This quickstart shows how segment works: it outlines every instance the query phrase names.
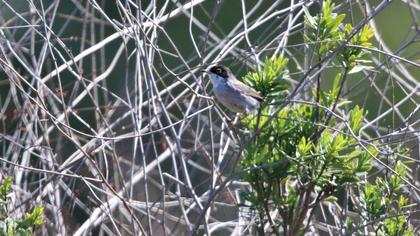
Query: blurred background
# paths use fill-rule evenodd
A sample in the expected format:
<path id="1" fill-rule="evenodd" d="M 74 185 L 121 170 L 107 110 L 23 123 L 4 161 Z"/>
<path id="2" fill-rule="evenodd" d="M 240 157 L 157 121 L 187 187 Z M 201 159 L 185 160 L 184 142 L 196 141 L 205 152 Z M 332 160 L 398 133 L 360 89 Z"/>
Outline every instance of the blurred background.
<path id="1" fill-rule="evenodd" d="M 44 207 L 46 223 L 35 233 L 41 235 L 136 235 L 142 232 L 155 235 L 184 235 L 198 229 L 199 234 L 210 233 L 215 235 L 238 234 L 244 232 L 249 219 L 239 208 L 241 189 L 248 187 L 237 178 L 237 164 L 241 156 L 241 149 L 237 139 L 230 134 L 227 118 L 239 118 L 230 112 L 216 107 L 211 99 L 211 85 L 201 71 L 217 63 L 227 65 L 239 79 L 248 72 L 260 69 L 265 59 L 274 55 L 282 55 L 289 59 L 287 80 L 293 90 L 300 80 L 306 82 L 294 99 L 308 99 L 313 84 L 305 73 L 317 63 L 303 38 L 305 13 L 319 14 L 321 1 L 196 0 L 192 1 L 158 0 L 154 1 L 73 1 L 0 1 L 0 177 L 13 176 L 12 214 L 18 218 L 38 204 Z M 352 102 L 345 107 L 361 106 L 369 112 L 361 132 L 365 141 L 410 149 L 414 160 L 419 160 L 420 80 L 420 4 L 417 0 L 383 1 L 348 0 L 336 2 L 335 12 L 346 15 L 345 21 L 355 26 L 364 24 L 365 18 L 374 30 L 373 47 L 366 59 L 373 61 L 370 67 L 351 75 L 345 85 L 342 97 Z M 322 87 L 328 90 L 339 68 L 334 64 L 324 68 Z M 418 186 L 418 167 L 412 165 L 412 183 Z"/>

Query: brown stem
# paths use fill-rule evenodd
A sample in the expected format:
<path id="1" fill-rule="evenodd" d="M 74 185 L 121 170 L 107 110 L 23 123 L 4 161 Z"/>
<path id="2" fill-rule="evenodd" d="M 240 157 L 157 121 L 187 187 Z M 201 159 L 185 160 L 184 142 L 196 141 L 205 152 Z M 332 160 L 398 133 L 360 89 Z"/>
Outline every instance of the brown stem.
<path id="1" fill-rule="evenodd" d="M 290 231 L 289 235 L 292 236 L 297 235 L 301 225 L 302 225 L 306 215 L 309 209 L 310 194 L 312 191 L 314 187 L 312 184 L 311 185 L 304 193 L 304 198 L 302 210 L 299 212 L 298 217 L 293 223 L 293 227 L 291 227 L 289 231 Z"/>
<path id="2" fill-rule="evenodd" d="M 346 82 L 347 75 L 349 68 L 347 67 L 345 67 L 344 72 L 341 78 L 341 81 L 338 93 L 331 110 L 331 113 L 328 114 L 327 118 L 324 123 L 324 127 L 323 125 L 317 134 L 318 137 L 323 131 L 324 131 L 328 124 L 330 120 L 331 119 L 335 109 L 338 103 L 339 98 L 342 92 L 344 85 L 345 80 Z"/>
<path id="3" fill-rule="evenodd" d="M 276 236 L 280 236 L 280 234 L 278 230 L 277 229 L 276 225 L 272 219 L 270 213 L 268 206 L 268 200 L 270 199 L 264 199 L 264 202 L 263 202 L 265 213 L 273 231 Z M 268 187 L 269 191 L 268 189 L 266 196 L 268 196 L 272 193 L 270 193 L 271 186 L 271 182 Z M 264 187 L 263 188 L 264 190 Z M 265 194 L 265 191 L 264 192 Z"/>

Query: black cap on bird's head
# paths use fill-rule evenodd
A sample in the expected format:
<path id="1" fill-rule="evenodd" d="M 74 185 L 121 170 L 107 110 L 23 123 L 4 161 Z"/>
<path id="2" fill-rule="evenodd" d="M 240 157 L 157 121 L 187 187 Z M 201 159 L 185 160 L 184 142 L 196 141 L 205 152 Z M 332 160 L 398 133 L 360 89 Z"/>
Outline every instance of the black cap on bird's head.
<path id="1" fill-rule="evenodd" d="M 227 67 L 220 65 L 216 65 L 212 67 L 211 67 L 209 71 L 210 72 L 219 76 L 225 79 L 227 79 L 228 78 L 230 73 L 231 73 L 229 69 Z"/>

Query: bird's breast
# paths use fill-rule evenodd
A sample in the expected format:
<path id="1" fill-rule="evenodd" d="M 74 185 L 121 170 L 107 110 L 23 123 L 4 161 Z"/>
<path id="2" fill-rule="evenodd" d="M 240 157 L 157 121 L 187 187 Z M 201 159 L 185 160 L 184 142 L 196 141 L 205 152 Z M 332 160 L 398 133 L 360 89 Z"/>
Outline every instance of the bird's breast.
<path id="1" fill-rule="evenodd" d="M 236 90 L 230 87 L 226 84 L 220 83 L 216 83 L 213 88 L 213 92 L 217 99 L 221 103 L 230 110 L 235 112 L 244 113 L 252 112 L 254 110 L 259 107 L 259 101 L 254 98 L 250 96 L 244 95 L 240 93 Z"/>

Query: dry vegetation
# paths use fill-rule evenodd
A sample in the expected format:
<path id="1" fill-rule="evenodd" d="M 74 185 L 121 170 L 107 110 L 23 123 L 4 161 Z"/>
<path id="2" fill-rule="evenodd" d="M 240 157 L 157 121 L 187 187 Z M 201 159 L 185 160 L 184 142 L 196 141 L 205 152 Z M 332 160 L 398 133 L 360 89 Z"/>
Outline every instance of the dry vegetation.
<path id="1" fill-rule="evenodd" d="M 10 198 L 10 217 L 19 218 L 36 206 L 44 206 L 44 224 L 35 231 L 40 235 L 85 235 L 91 232 L 95 235 L 173 235 L 203 233 L 241 234 L 251 230 L 256 217 L 237 205 L 242 202 L 241 191 L 250 186 L 238 178 L 238 164 L 241 158 L 241 131 L 227 132 L 232 129 L 227 117 L 236 119 L 233 114 L 217 107 L 212 100 L 208 81 L 200 71 L 218 61 L 231 67 L 238 77 L 261 66 L 267 56 L 282 55 L 288 58 L 290 93 L 284 108 L 295 100 L 306 100 L 319 73 L 332 73 L 331 59 L 319 66 L 316 56 L 305 47 L 302 35 L 305 29 L 303 19 L 305 8 L 316 14 L 319 9 L 319 1 L 253 1 L 239 0 L 219 1 L 205 0 L 183 1 L 57 1 L 4 1 L 0 3 L 0 177 L 12 176 L 13 182 Z M 336 11 L 346 13 L 350 22 L 358 28 L 368 24 L 374 29 L 374 46 L 368 58 L 372 63 L 344 84 L 342 96 L 369 111 L 361 130 L 361 143 L 376 146 L 391 153 L 401 147 L 409 149 L 410 153 L 398 159 L 409 162 L 406 190 L 414 207 L 407 211 L 415 225 L 420 186 L 418 176 L 420 128 L 420 53 L 420 3 L 414 0 L 366 2 L 350 0 L 337 5 Z M 340 227 L 340 216 L 335 210 L 341 203 L 324 202 L 309 230 L 327 234 Z M 395 7 L 401 10 L 401 24 L 376 22 Z M 393 163 L 385 158 L 373 160 L 377 174 L 385 174 Z M 389 24 L 398 28 L 397 40 L 384 28 Z M 336 109 L 335 114 L 342 116 L 342 110 Z"/>

